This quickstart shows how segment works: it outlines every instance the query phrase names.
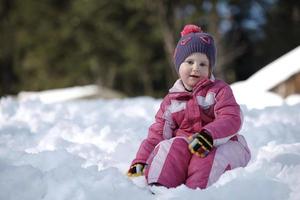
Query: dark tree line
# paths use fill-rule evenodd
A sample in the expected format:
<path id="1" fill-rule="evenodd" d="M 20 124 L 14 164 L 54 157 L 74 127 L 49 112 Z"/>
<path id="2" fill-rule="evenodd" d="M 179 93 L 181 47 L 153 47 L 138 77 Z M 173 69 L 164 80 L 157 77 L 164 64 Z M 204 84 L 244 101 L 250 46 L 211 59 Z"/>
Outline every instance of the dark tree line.
<path id="1" fill-rule="evenodd" d="M 39 90 L 89 84 L 98 84 L 121 91 L 131 96 L 138 95 L 150 95 L 160 97 L 166 92 L 176 78 L 172 60 L 174 48 L 180 32 L 185 23 L 194 23 L 200 25 L 204 30 L 213 34 L 218 46 L 217 76 L 231 82 L 245 79 L 260 68 L 285 53 L 299 45 L 300 41 L 299 37 L 300 5 L 299 1 L 293 0 L 253 0 L 249 1 L 221 0 L 187 0 L 123 0 L 45 0 L 41 1 L 31 0 L 0 0 L 0 95 L 15 94 L 23 90 Z"/>

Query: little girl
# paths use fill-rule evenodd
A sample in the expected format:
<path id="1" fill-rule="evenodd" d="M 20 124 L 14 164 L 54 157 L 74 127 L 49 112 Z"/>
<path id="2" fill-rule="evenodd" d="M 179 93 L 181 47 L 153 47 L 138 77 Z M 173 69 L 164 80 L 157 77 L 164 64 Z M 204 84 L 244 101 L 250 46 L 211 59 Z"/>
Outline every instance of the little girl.
<path id="1" fill-rule="evenodd" d="M 205 188 L 215 183 L 224 172 L 239 167 L 245 167 L 249 161 L 251 156 L 246 142 L 243 136 L 238 134 L 242 124 L 241 111 L 239 106 L 236 102 L 231 89 L 228 84 L 220 80 L 216 80 L 212 73 L 215 67 L 216 51 L 213 36 L 203 32 L 200 27 L 193 25 L 186 25 L 181 33 L 181 37 L 175 49 L 174 58 L 175 67 L 179 77 L 162 102 L 155 118 L 155 122 L 150 126 L 148 136 L 141 144 L 128 172 L 128 176 L 136 176 L 145 175 L 148 184 L 152 185 L 161 185 L 169 188 L 178 186 L 184 184 L 190 188 Z"/>

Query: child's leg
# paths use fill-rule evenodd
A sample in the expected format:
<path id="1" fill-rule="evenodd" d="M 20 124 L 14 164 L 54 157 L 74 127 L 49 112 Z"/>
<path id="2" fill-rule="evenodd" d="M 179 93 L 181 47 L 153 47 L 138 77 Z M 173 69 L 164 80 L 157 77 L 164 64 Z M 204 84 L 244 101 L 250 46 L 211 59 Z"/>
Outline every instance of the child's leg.
<path id="1" fill-rule="evenodd" d="M 156 147 L 151 158 L 147 162 L 148 165 L 145 172 L 146 178 L 149 184 L 159 184 L 168 187 L 175 187 L 181 184 L 185 183 L 187 175 L 187 171 L 191 155 L 188 148 L 188 144 L 185 138 L 181 137 L 176 137 L 169 140 L 165 140 L 159 143 Z"/>
<path id="2" fill-rule="evenodd" d="M 206 187 L 209 177 L 210 172 L 213 164 L 216 151 L 216 149 L 213 149 L 206 157 L 202 158 L 196 155 L 193 155 L 190 161 L 190 163 L 188 169 L 188 176 L 185 184 L 190 188 L 192 188 L 194 189 L 198 187 L 202 189 Z"/>
<path id="3" fill-rule="evenodd" d="M 186 183 L 187 186 L 191 188 L 196 188 L 198 187 L 203 189 L 215 183 L 224 172 L 238 167 L 245 167 L 248 163 L 250 159 L 250 152 L 244 139 L 243 136 L 237 135 L 238 141 L 229 141 L 213 150 L 207 157 L 203 158 L 197 157 L 199 156 L 194 155 L 191 159 L 188 170 L 188 177 Z"/>

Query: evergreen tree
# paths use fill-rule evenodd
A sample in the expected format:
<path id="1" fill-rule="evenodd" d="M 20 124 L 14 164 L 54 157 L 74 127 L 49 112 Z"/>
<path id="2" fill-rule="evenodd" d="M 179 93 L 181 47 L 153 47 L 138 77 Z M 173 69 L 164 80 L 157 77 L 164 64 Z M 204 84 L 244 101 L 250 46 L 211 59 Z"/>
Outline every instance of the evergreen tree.
<path id="1" fill-rule="evenodd" d="M 299 1 L 276 1 L 258 0 L 254 1 L 216 0 L 212 1 L 204 0 L 199 1 L 191 0 L 186 1 L 180 0 L 127 0 L 123 1 L 115 0 L 45 0 L 41 1 L 31 0 L 0 0 L 0 95 L 9 94 L 15 94 L 23 90 L 39 90 L 89 84 L 100 84 L 107 87 L 119 90 L 131 96 L 140 95 L 163 96 L 178 76 L 173 68 L 173 55 L 176 42 L 180 36 L 180 32 L 185 24 L 192 23 L 199 25 L 214 36 L 218 47 L 217 67 L 215 72 L 218 76 L 230 82 L 245 79 L 261 67 L 295 47 L 299 44 Z"/>

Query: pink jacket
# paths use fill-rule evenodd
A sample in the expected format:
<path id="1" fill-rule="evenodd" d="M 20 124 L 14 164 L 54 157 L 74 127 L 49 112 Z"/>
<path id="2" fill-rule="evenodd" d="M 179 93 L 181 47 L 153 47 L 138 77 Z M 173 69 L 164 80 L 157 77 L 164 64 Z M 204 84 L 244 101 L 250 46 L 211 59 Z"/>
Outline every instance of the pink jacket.
<path id="1" fill-rule="evenodd" d="M 211 135 L 214 142 L 214 146 L 218 146 L 225 143 L 229 140 L 236 140 L 235 136 L 238 132 L 241 126 L 241 114 L 239 105 L 236 102 L 231 89 L 229 85 L 220 80 L 204 79 L 199 82 L 194 88 L 193 92 L 186 92 L 182 84 L 181 80 L 177 80 L 174 85 L 169 91 L 168 95 L 163 100 L 155 117 L 155 122 L 150 126 L 148 136 L 142 143 L 132 164 L 140 162 L 145 163 L 156 146 L 160 141 L 177 136 L 189 137 L 193 134 L 202 130 L 207 130 Z"/>

